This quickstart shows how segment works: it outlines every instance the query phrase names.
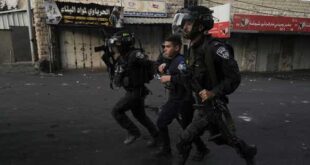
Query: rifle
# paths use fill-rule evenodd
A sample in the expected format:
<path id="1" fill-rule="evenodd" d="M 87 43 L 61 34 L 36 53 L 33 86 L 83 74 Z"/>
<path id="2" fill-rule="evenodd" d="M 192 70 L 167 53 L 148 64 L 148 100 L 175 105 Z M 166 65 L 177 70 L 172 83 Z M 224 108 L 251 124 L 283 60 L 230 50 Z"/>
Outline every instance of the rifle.
<path id="1" fill-rule="evenodd" d="M 208 118 L 209 120 L 217 129 L 213 131 L 217 134 L 210 135 L 212 136 L 209 139 L 209 141 L 213 141 L 218 144 L 222 144 L 226 142 L 231 143 L 235 143 L 235 137 L 233 127 L 228 126 L 228 124 L 227 120 L 225 116 L 225 113 L 230 113 L 227 111 L 229 111 L 226 105 L 226 103 L 217 97 L 211 98 L 213 99 L 205 102 L 205 103 L 201 102 L 199 96 L 199 92 L 203 89 L 198 82 L 197 78 L 193 77 L 192 77 L 190 81 L 190 84 L 193 90 L 195 102 L 196 103 L 192 106 L 196 109 L 203 110 L 209 110 L 208 114 Z M 207 109 L 204 107 L 208 106 L 205 104 L 210 104 L 211 102 L 212 108 L 213 109 Z"/>
<path id="2" fill-rule="evenodd" d="M 106 64 L 109 75 L 110 81 L 110 88 L 113 89 L 114 89 L 113 86 L 113 82 L 115 69 L 115 65 L 116 61 L 113 56 L 113 55 L 109 49 L 108 45 L 108 41 L 105 41 L 105 44 L 94 48 L 95 50 L 95 52 L 103 51 L 104 52 L 102 56 L 101 57 L 101 58 L 105 64 Z"/>

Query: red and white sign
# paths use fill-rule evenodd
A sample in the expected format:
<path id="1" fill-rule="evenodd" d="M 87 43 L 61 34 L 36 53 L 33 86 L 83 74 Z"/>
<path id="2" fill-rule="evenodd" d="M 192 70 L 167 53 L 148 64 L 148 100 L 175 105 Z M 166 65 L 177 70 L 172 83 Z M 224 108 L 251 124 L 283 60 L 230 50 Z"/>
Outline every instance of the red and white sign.
<path id="1" fill-rule="evenodd" d="M 233 30 L 238 31 L 238 30 L 243 31 L 267 32 L 305 32 L 309 33 L 310 31 L 310 18 L 296 18 L 292 17 L 274 16 L 249 15 L 239 14 L 235 14 L 233 18 Z"/>
<path id="2" fill-rule="evenodd" d="M 210 8 L 210 9 L 214 11 L 213 13 L 214 21 L 214 26 L 209 32 L 213 37 L 218 38 L 229 38 L 230 36 L 230 14 L 231 4 L 229 3 L 227 4 L 226 4 Z"/>

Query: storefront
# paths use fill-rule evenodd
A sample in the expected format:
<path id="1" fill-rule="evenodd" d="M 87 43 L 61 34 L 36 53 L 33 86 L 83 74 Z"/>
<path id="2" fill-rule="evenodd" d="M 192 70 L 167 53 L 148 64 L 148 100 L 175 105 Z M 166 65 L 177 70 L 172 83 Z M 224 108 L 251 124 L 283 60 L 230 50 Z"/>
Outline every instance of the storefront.
<path id="1" fill-rule="evenodd" d="M 49 49 L 50 53 L 47 60 L 52 62 L 54 69 L 95 69 L 104 68 L 105 66 L 101 59 L 102 52 L 95 52 L 94 47 L 102 45 L 106 37 L 115 30 L 117 26 L 121 26 L 120 18 L 121 16 L 122 8 L 116 5 L 112 6 L 90 3 L 78 3 L 62 1 L 52 1 L 48 0 L 44 2 L 45 10 L 47 17 L 46 22 L 48 31 L 46 39 L 49 44 Z"/>
<path id="2" fill-rule="evenodd" d="M 302 18 L 278 16 L 248 15 L 250 14 L 234 14 L 233 21 L 233 31 L 231 39 L 231 43 L 234 45 L 236 58 L 242 71 L 261 72 L 288 71 L 304 69 L 310 69 L 310 63 L 308 62 L 310 59 L 310 47 L 306 45 L 310 42 L 310 18 Z"/>

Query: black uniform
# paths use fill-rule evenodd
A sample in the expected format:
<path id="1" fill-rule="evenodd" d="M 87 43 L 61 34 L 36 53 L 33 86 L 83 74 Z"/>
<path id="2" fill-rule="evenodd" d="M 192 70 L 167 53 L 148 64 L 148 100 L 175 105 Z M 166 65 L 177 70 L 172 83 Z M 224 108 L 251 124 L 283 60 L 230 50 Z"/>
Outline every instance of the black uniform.
<path id="1" fill-rule="evenodd" d="M 193 121 L 182 133 L 180 137 L 180 142 L 176 145 L 182 158 L 178 164 L 184 164 L 190 152 L 193 140 L 202 135 L 205 130 L 210 130 L 211 135 L 215 135 L 214 141 L 218 144 L 226 144 L 233 147 L 246 159 L 255 155 L 256 149 L 251 148 L 242 140 L 235 136 L 233 127 L 225 126 L 221 123 L 217 121 L 216 114 L 215 112 L 219 112 L 223 109 L 228 110 L 226 105 L 228 101 L 227 95 L 231 93 L 239 86 L 241 77 L 240 76 L 238 66 L 233 56 L 233 52 L 230 46 L 215 40 L 208 36 L 205 36 L 190 47 L 187 62 L 188 67 L 191 73 L 191 78 L 192 89 L 196 96 L 198 105 L 204 105 L 196 110 Z M 200 97 L 196 94 L 203 89 L 211 91 L 215 94 L 214 98 L 209 100 L 201 104 Z M 229 111 L 223 114 L 228 120 L 228 124 L 233 124 L 231 118 Z M 221 109 L 214 104 L 215 100 L 219 100 L 224 108 Z M 223 128 L 229 128 L 224 130 L 228 132 L 223 132 Z M 252 162 L 252 159 L 248 160 Z"/>
<path id="2" fill-rule="evenodd" d="M 166 66 L 164 70 L 166 74 L 171 76 L 171 82 L 166 87 L 169 91 L 169 95 L 168 100 L 162 107 L 162 109 L 159 114 L 157 122 L 157 125 L 159 129 L 161 139 L 163 142 L 163 150 L 170 152 L 170 141 L 168 129 L 168 125 L 175 119 L 177 120 L 183 129 L 184 129 L 189 125 L 192 120 L 194 110 L 192 106 L 194 102 L 190 89 L 186 88 L 185 87 L 180 80 L 180 75 L 182 71 L 182 65 L 185 66 L 184 55 L 179 54 L 169 60 L 165 60 Z M 199 137 L 193 141 L 197 145 L 197 150 L 202 152 L 207 149 L 201 139 Z M 158 66 L 164 61 L 160 60 Z"/>
<path id="3" fill-rule="evenodd" d="M 143 126 L 147 128 L 150 133 L 155 138 L 158 134 L 157 128 L 147 115 L 146 115 L 144 107 L 144 101 L 149 92 L 149 90 L 145 87 L 143 79 L 141 79 L 143 76 L 143 66 L 145 62 L 144 54 L 138 50 L 132 49 L 124 56 L 120 56 L 117 60 L 115 68 L 115 72 L 114 83 L 117 86 L 123 87 L 126 91 L 125 96 L 120 99 L 113 108 L 112 115 L 121 126 L 122 127 L 127 130 L 129 134 L 138 137 L 140 136 L 140 132 L 138 128 L 128 117 L 125 113 L 126 111 L 131 110 L 133 115 Z"/>

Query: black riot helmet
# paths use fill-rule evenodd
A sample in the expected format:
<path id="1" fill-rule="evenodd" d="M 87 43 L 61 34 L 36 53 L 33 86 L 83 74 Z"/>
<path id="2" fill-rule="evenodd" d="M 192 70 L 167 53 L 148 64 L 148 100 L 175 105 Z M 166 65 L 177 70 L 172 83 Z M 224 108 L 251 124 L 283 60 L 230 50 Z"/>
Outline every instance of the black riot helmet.
<path id="1" fill-rule="evenodd" d="M 211 30 L 209 29 L 213 28 L 214 22 L 213 17 L 212 15 L 213 11 L 206 7 L 202 6 L 193 6 L 188 8 L 184 8 L 178 11 L 176 15 L 174 17 L 172 27 L 173 33 L 183 33 L 184 38 L 191 39 L 195 38 L 198 35 L 206 30 Z M 183 27 L 186 21 L 189 21 L 193 23 L 192 29 L 191 31 L 186 33 L 183 31 Z M 204 29 L 200 29 L 201 25 Z"/>
<path id="2" fill-rule="evenodd" d="M 135 42 L 135 39 L 134 34 L 127 31 L 120 31 L 115 33 L 114 33 L 108 41 L 109 48 L 110 47 L 116 47 L 120 53 L 124 53 L 134 46 Z"/>

